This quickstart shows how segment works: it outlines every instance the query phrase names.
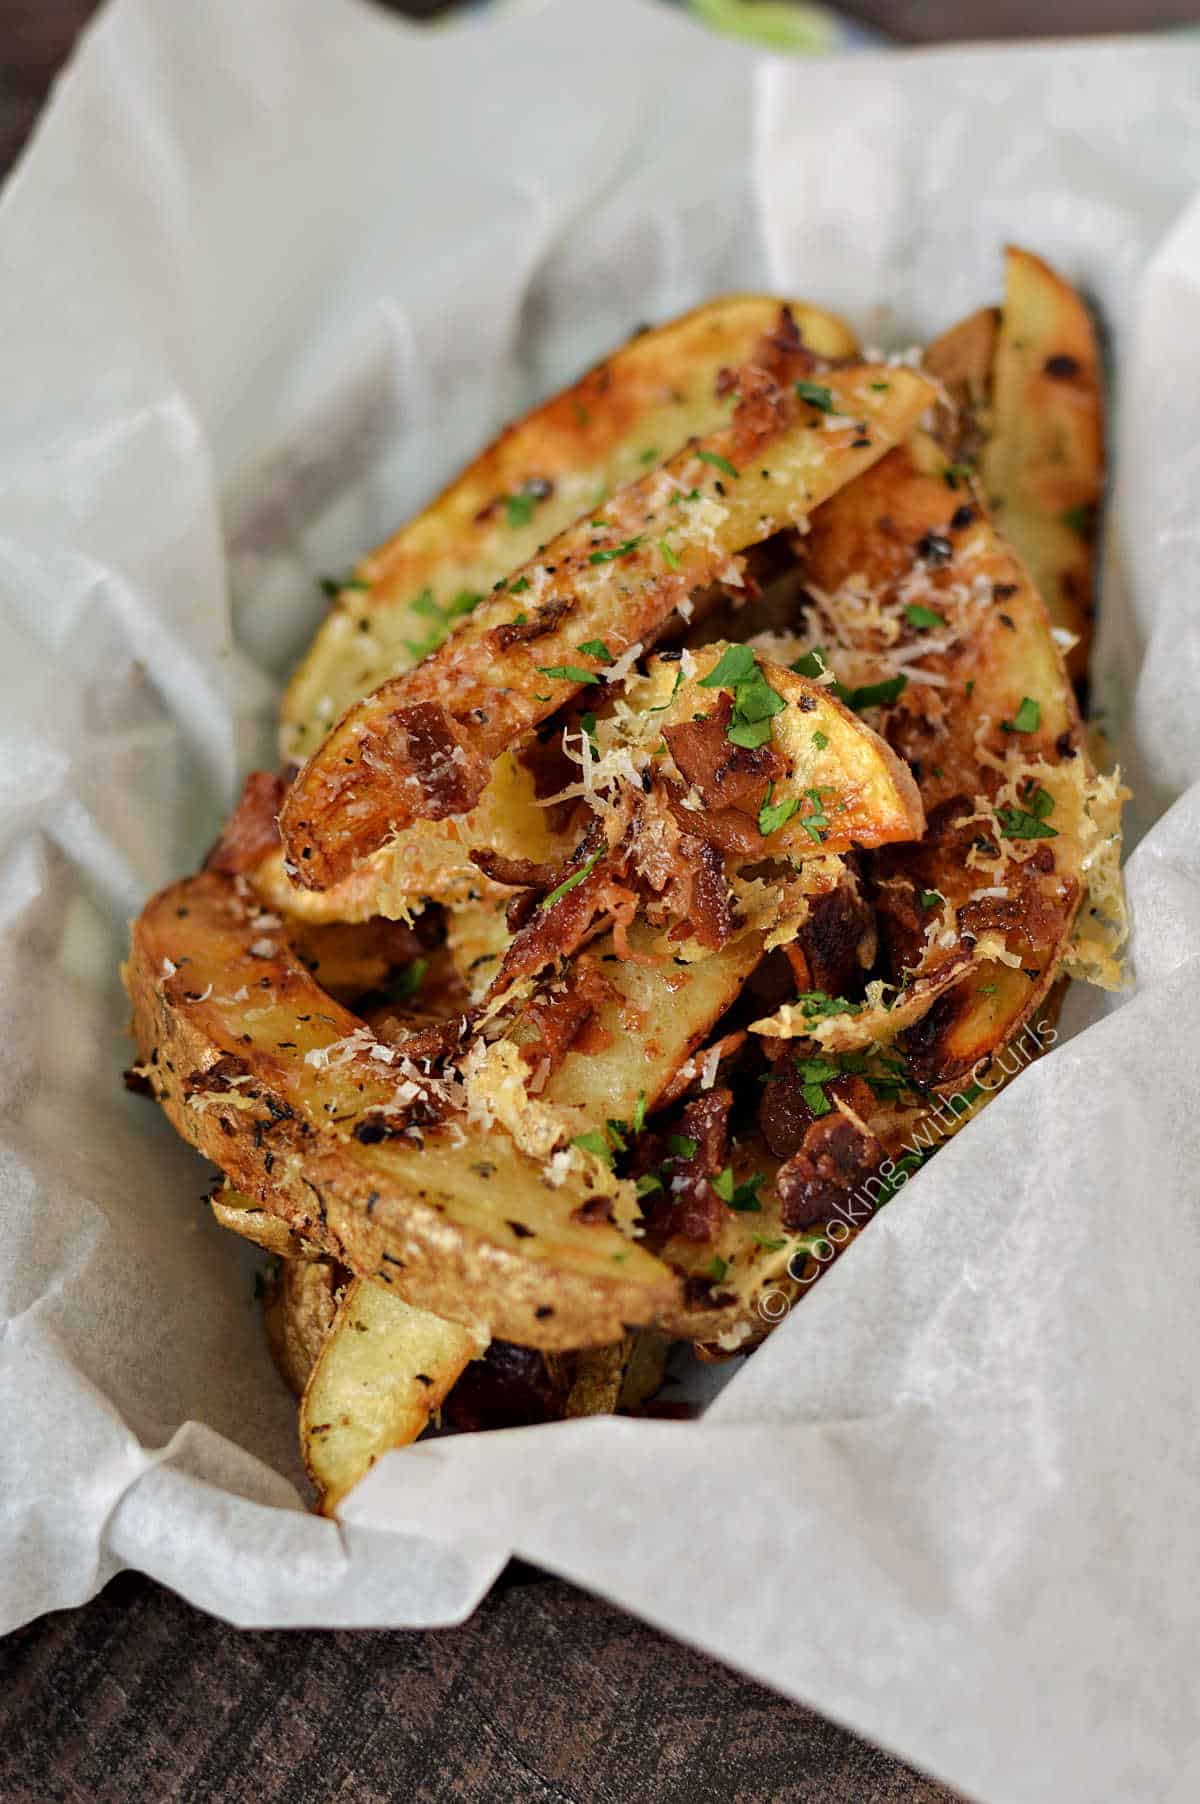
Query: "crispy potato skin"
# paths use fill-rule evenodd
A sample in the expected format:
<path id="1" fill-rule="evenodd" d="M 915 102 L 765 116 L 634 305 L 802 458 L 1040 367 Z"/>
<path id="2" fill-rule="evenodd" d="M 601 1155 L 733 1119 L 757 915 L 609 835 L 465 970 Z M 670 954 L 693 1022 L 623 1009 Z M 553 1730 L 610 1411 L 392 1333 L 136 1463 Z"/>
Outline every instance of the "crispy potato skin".
<path id="1" fill-rule="evenodd" d="M 634 644 L 650 645 L 681 602 L 718 579 L 737 553 L 806 514 L 884 455 L 935 397 L 931 383 L 909 371 L 857 366 L 826 375 L 834 412 L 847 423 L 830 431 L 828 417 L 754 368 L 744 374 L 743 397 L 731 425 L 690 446 L 615 496 L 598 531 L 589 516 L 568 529 L 515 577 L 529 592 L 492 594 L 417 668 L 388 683 L 347 713 L 291 786 L 280 816 L 280 829 L 294 881 L 309 889 L 328 889 L 412 820 L 464 814 L 477 804 L 498 755 L 572 698 L 604 661 L 581 653 L 580 646 L 601 634 L 615 656 Z M 532 640 L 506 638 L 518 603 L 544 630 Z M 671 495 L 696 496 L 695 503 L 675 507 Z"/>
<path id="2" fill-rule="evenodd" d="M 922 367 L 940 383 L 951 405 L 939 404 L 935 418 L 935 434 L 954 463 L 974 464 L 986 439 L 994 357 L 1001 320 L 1001 309 L 987 306 L 959 322 L 926 348 Z"/>
<path id="3" fill-rule="evenodd" d="M 210 1207 L 218 1224 L 281 1259 L 298 1261 L 317 1256 L 316 1249 L 307 1249 L 303 1239 L 277 1216 L 262 1208 L 256 1200 L 232 1189 L 227 1183 L 210 1197 Z"/>
<path id="4" fill-rule="evenodd" d="M 640 333 L 577 381 L 504 430 L 425 510 L 367 557 L 341 592 L 285 695 L 282 713 L 283 754 L 288 759 L 309 757 L 348 706 L 415 663 L 431 617 L 410 605 L 428 589 L 434 604 L 444 608 L 464 593 L 486 593 L 586 510 L 695 435 L 709 432 L 727 417 L 727 405 L 717 390 L 721 370 L 751 362 L 789 310 L 804 343 L 817 358 L 848 359 L 858 350 L 854 336 L 839 318 L 803 303 L 757 294 L 716 297 L 685 316 Z"/>
<path id="5" fill-rule="evenodd" d="M 279 1273 L 268 1289 L 264 1299 L 264 1316 L 269 1348 L 281 1377 L 297 1398 L 301 1397 L 335 1318 L 340 1282 L 339 1268 L 328 1258 L 284 1258 Z"/>
<path id="6" fill-rule="evenodd" d="M 547 1193 L 540 1168 L 495 1133 L 485 1145 L 506 1205 L 493 1224 L 470 1163 L 480 1152 L 459 1153 L 434 1131 L 419 1152 L 409 1141 L 386 1146 L 358 1144 L 344 1121 L 392 1094 L 392 1081 L 349 1068 L 319 1075 L 305 1064 L 305 1049 L 341 1039 L 362 1025 L 322 991 L 279 939 L 265 955 L 251 905 L 240 896 L 234 880 L 210 871 L 159 893 L 135 924 L 125 978 L 133 1009 L 134 1033 L 160 1102 L 179 1133 L 223 1169 L 234 1185 L 282 1217 L 304 1239 L 354 1271 L 389 1285 L 412 1306 L 519 1344 L 553 1350 L 614 1342 L 629 1324 L 650 1324 L 675 1303 L 679 1282 L 657 1260 L 602 1221 L 582 1227 L 569 1216 L 574 1196 Z M 544 1222 L 536 1238 L 507 1226 L 523 1184 L 528 1185 L 527 1217 Z M 226 1088 L 218 1066 L 250 1078 Z M 240 1003 L 221 999 L 242 989 L 252 992 Z M 330 1104 L 344 1125 L 328 1123 Z"/>

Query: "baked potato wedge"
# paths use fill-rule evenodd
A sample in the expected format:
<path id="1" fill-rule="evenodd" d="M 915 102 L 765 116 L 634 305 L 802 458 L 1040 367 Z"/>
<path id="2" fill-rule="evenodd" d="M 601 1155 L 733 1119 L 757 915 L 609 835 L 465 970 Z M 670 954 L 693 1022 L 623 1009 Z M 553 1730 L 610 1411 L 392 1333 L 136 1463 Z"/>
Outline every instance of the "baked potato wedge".
<path id="1" fill-rule="evenodd" d="M 1113 884 L 1113 845 L 1119 838 L 1119 784 L 1097 777 L 1088 760 L 1073 691 L 1041 601 L 1023 566 L 992 526 L 979 500 L 947 485 L 948 459 L 932 441 L 919 435 L 821 510 L 805 543 L 807 576 L 822 600 L 820 630 L 831 641 L 816 655 L 840 677 L 885 698 L 876 717 L 890 742 L 918 775 L 929 826 L 921 843 L 879 851 L 869 863 L 892 988 L 864 1004 L 870 1036 L 877 1039 L 880 1002 L 897 998 L 906 1024 L 899 1038 L 924 1083 L 950 1089 L 1017 1030 L 1042 1001 L 1067 955 L 1085 889 L 1093 919 L 1107 918 L 1114 948 L 1124 930 L 1118 883 Z M 910 990 L 930 1000 L 919 1020 L 903 1000 Z M 940 977 L 950 969 L 962 973 L 948 986 Z M 836 1033 L 844 1041 L 852 1015 Z"/>
<path id="2" fill-rule="evenodd" d="M 539 1160 L 521 1152 L 505 1133 L 493 1131 L 486 1093 L 463 1115 L 457 1093 L 429 1091 L 422 1072 L 326 994 L 292 953 L 279 926 L 263 930 L 262 911 L 246 883 L 210 871 L 159 893 L 135 923 L 125 975 L 144 1072 L 174 1126 L 243 1190 L 352 1271 L 387 1285 L 412 1306 L 525 1346 L 553 1349 L 612 1343 L 629 1325 L 653 1323 L 677 1299 L 678 1279 L 606 1218 L 637 1222 L 634 1189 L 584 1151 L 564 1147 L 549 1176 L 554 1130 Z"/>
<path id="3" fill-rule="evenodd" d="M 279 818 L 289 876 L 308 889 L 328 888 L 414 820 L 461 816 L 477 805 L 491 777 L 494 761 L 580 691 L 625 673 L 634 647 L 648 647 L 681 605 L 686 616 L 693 594 L 718 581 L 739 581 L 738 554 L 807 515 L 904 437 L 934 397 L 933 385 L 909 370 L 856 366 L 825 375 L 818 406 L 752 366 L 740 375 L 742 395 L 731 424 L 692 444 L 619 492 L 597 517 L 584 516 L 461 621 L 456 632 L 418 665 L 349 710 L 289 789 Z"/>
<path id="4" fill-rule="evenodd" d="M 997 526 L 1014 546 L 1046 606 L 1053 626 L 1074 637 L 1066 652 L 1067 671 L 1078 685 L 1086 675 L 1092 634 L 1098 514 L 1104 476 L 1103 375 L 1095 331 L 1085 305 L 1073 288 L 1037 255 L 1011 245 L 1005 255 L 1005 298 L 1002 310 L 984 309 L 958 324 L 928 348 L 923 366 L 940 381 L 953 404 L 939 415 L 938 435 L 953 461 L 975 464 Z"/>
<path id="5" fill-rule="evenodd" d="M 759 361 L 803 375 L 805 362 L 852 357 L 858 346 L 844 323 L 820 309 L 767 296 L 735 295 L 716 299 L 661 327 L 642 332 L 567 389 L 541 404 L 497 439 L 424 511 L 363 561 L 339 589 L 333 607 L 287 691 L 282 708 L 282 754 L 288 760 L 309 758 L 346 708 L 416 663 L 476 596 L 481 597 L 584 513 L 686 442 L 718 427 L 728 412 L 717 382 L 724 370 Z"/>
<path id="6" fill-rule="evenodd" d="M 347 1283 L 304 1389 L 300 1412 L 300 1436 L 306 1469 L 317 1493 L 319 1513 L 334 1516 L 342 1500 L 382 1454 L 413 1443 L 428 1425 L 466 1365 L 486 1351 L 487 1337 L 409 1305 L 380 1285 L 357 1278 Z"/>
<path id="7" fill-rule="evenodd" d="M 1010 246 L 1006 253 L 1006 293 L 993 370 L 990 429 L 980 460 L 981 480 L 998 525 L 1017 550 L 1047 608 L 1053 625 L 1074 634 L 1077 642 L 1067 653 L 1067 668 L 1076 682 L 1086 674 L 1092 635 L 1098 514 L 1104 472 L 1103 377 L 1095 331 L 1085 306 L 1072 287 L 1032 253 Z"/>

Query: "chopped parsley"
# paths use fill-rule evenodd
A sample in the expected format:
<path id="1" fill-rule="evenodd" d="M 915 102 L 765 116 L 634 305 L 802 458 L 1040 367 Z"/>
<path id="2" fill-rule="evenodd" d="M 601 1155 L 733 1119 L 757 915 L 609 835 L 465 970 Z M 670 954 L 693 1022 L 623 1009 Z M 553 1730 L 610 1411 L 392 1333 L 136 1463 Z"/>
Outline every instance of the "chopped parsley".
<path id="1" fill-rule="evenodd" d="M 921 907 L 927 910 L 940 906 L 945 898 L 935 890 L 922 890 L 921 895 Z"/>
<path id="2" fill-rule="evenodd" d="M 1040 728 L 1040 703 L 1030 697 L 1024 697 L 1012 721 L 1002 721 L 1001 726 L 1004 731 L 1011 733 L 1034 733 Z"/>
<path id="3" fill-rule="evenodd" d="M 696 1156 L 698 1149 L 698 1142 L 693 1138 L 677 1134 L 669 1134 L 668 1139 L 668 1147 L 672 1156 L 679 1159 L 689 1160 Z"/>
<path id="4" fill-rule="evenodd" d="M 681 686 L 683 679 L 682 668 L 677 668 L 671 693 L 666 703 L 644 710 L 650 714 L 666 711 L 672 704 Z M 665 742 L 657 750 L 654 755 L 661 755 L 666 749 Z"/>
<path id="5" fill-rule="evenodd" d="M 821 989 L 808 992 L 801 992 L 795 999 L 794 1006 L 798 1007 L 808 1020 L 812 1020 L 857 1012 L 858 1005 L 848 999 L 840 997 L 832 997 Z"/>
<path id="6" fill-rule="evenodd" d="M 802 820 L 801 824 L 815 843 L 822 844 L 824 831 L 828 830 L 830 823 L 825 813 L 821 797 L 822 793 L 819 789 L 812 788 L 804 791 L 812 806 L 811 810 Z"/>
<path id="7" fill-rule="evenodd" d="M 960 483 L 968 483 L 971 475 L 971 466 L 964 463 L 951 463 L 946 465 L 943 471 L 943 478 L 947 486 L 953 490 L 957 490 Z"/>
<path id="8" fill-rule="evenodd" d="M 729 1269 L 729 1263 L 719 1255 L 715 1255 L 706 1268 L 706 1275 L 715 1281 L 722 1281 L 726 1276 Z"/>
<path id="9" fill-rule="evenodd" d="M 727 647 L 708 676 L 701 679 L 698 686 L 706 688 L 727 688 L 733 691 L 733 715 L 725 736 L 732 744 L 748 749 L 755 749 L 771 739 L 770 719 L 785 708 L 786 702 L 766 681 L 751 647 L 735 644 Z"/>
<path id="10" fill-rule="evenodd" d="M 919 629 L 932 629 L 946 624 L 944 617 L 932 609 L 913 602 L 904 609 L 908 623 Z"/>
<path id="11" fill-rule="evenodd" d="M 997 810 L 996 817 L 1004 836 L 1010 839 L 1030 839 L 1058 837 L 1057 830 L 1049 825 L 1047 818 L 1055 806 L 1053 797 L 1039 785 L 1026 799 L 1026 808 L 1003 808 Z"/>
<path id="12" fill-rule="evenodd" d="M 793 662 L 790 667 L 793 672 L 811 679 L 819 678 L 825 673 L 826 667 L 822 648 L 814 648 Z"/>
<path id="13" fill-rule="evenodd" d="M 616 1150 L 623 1152 L 628 1150 L 628 1143 L 625 1137 L 628 1132 L 628 1125 L 622 1121 L 612 1118 L 607 1118 L 605 1128 L 609 1140 Z"/>
<path id="14" fill-rule="evenodd" d="M 656 447 L 652 447 L 645 450 L 639 454 L 639 460 L 642 464 L 647 465 L 654 463 L 658 460 L 661 454 Z"/>
<path id="15" fill-rule="evenodd" d="M 635 1105 L 632 1120 L 632 1131 L 635 1137 L 639 1135 L 644 1131 L 647 1108 L 647 1099 L 645 1090 L 639 1092 Z"/>
<path id="16" fill-rule="evenodd" d="M 800 399 L 826 415 L 834 412 L 833 394 L 829 387 L 803 380 L 795 382 L 795 391 Z"/>
<path id="17" fill-rule="evenodd" d="M 426 586 L 408 605 L 410 611 L 429 619 L 433 622 L 425 637 L 417 641 L 404 641 L 407 650 L 420 661 L 441 645 L 448 636 L 454 620 L 471 612 L 483 598 L 481 593 L 463 590 L 444 605 L 437 602 L 430 587 Z"/>
<path id="18" fill-rule="evenodd" d="M 589 564 L 596 565 L 606 563 L 617 560 L 631 553 L 638 548 L 641 543 L 640 535 L 625 541 L 616 547 L 593 551 L 589 555 Z"/>
<path id="19" fill-rule="evenodd" d="M 757 669 L 756 654 L 751 647 L 739 644 L 727 646 L 714 668 L 706 677 L 699 679 L 698 686 L 706 688 L 735 687 L 741 683 L 752 679 Z"/>
<path id="20" fill-rule="evenodd" d="M 524 592 L 530 588 L 530 584 L 528 576 L 523 575 L 509 585 L 510 593 L 516 594 Z"/>
<path id="21" fill-rule="evenodd" d="M 583 684 L 597 684 L 602 680 L 594 673 L 575 665 L 565 664 L 547 667 L 536 667 L 538 672 L 554 680 L 565 681 Z"/>
<path id="22" fill-rule="evenodd" d="M 699 460 L 720 470 L 734 480 L 739 479 L 739 471 L 728 459 L 717 453 L 707 450 L 701 449 L 696 454 Z"/>
<path id="23" fill-rule="evenodd" d="M 511 527 L 519 527 L 529 524 L 532 519 L 536 503 L 536 497 L 527 491 L 523 490 L 506 496 L 504 502 L 506 524 Z"/>
<path id="24" fill-rule="evenodd" d="M 629 1131 L 627 1123 L 609 1118 L 602 1130 L 593 1130 L 573 1138 L 569 1143 L 593 1154 L 611 1167 L 615 1153 L 628 1151 L 628 1143 L 625 1137 Z M 656 1188 L 662 1188 L 661 1180 L 654 1176 L 649 1183 L 638 1179 L 637 1194 L 642 1195 Z"/>
<path id="25" fill-rule="evenodd" d="M 882 1180 L 884 1187 L 878 1199 L 876 1207 L 881 1207 L 893 1197 L 922 1165 L 935 1148 L 931 1148 L 925 1150 L 909 1152 L 893 1162 L 893 1171 L 886 1180 Z"/>
<path id="26" fill-rule="evenodd" d="M 666 538 L 659 540 L 659 549 L 665 562 L 671 570 L 678 571 L 681 567 L 680 559 L 674 550 L 669 544 Z"/>
<path id="27" fill-rule="evenodd" d="M 399 1003 L 411 999 L 419 992 L 429 968 L 429 960 L 415 959 L 394 969 L 390 974 L 385 987 L 389 1000 Z"/>
<path id="28" fill-rule="evenodd" d="M 572 1138 L 570 1144 L 590 1153 L 611 1167 L 613 1160 L 613 1151 L 605 1134 L 599 1130 L 594 1130 Z"/>
<path id="29" fill-rule="evenodd" d="M 732 1165 L 727 1164 L 719 1174 L 710 1180 L 715 1193 L 736 1212 L 761 1212 L 761 1205 L 757 1195 L 758 1189 L 765 1180 L 765 1173 L 755 1173 L 745 1183 L 735 1186 Z"/>
<path id="30" fill-rule="evenodd" d="M 1093 527 L 1093 509 L 1086 504 L 1081 504 L 1064 509 L 1059 520 L 1085 542 L 1091 540 Z"/>
<path id="31" fill-rule="evenodd" d="M 647 1172 L 637 1178 L 635 1186 L 636 1194 L 641 1197 L 664 1190 L 664 1186 L 661 1176 L 654 1172 Z"/>
<path id="32" fill-rule="evenodd" d="M 900 674 L 892 678 L 848 690 L 841 685 L 834 685 L 834 693 L 854 711 L 860 711 L 871 707 L 892 705 L 907 687 L 908 679 L 906 675 Z"/>
<path id="33" fill-rule="evenodd" d="M 762 1205 L 758 1195 L 759 1189 L 766 1180 L 766 1174 L 756 1171 L 745 1182 L 734 1187 L 732 1195 L 728 1200 L 731 1208 L 740 1213 L 761 1212 Z"/>
<path id="34" fill-rule="evenodd" d="M 784 825 L 798 811 L 800 804 L 798 798 L 789 798 L 777 803 L 772 802 L 774 786 L 773 781 L 768 784 L 766 795 L 758 814 L 758 829 L 765 838 Z"/>
<path id="35" fill-rule="evenodd" d="M 781 1250 L 788 1244 L 786 1239 L 769 1237 L 755 1232 L 752 1237 L 755 1244 L 764 1250 L 773 1251 Z"/>
<path id="36" fill-rule="evenodd" d="M 812 734 L 812 742 L 815 749 L 819 751 L 827 748 L 829 744 L 828 736 L 822 731 L 818 729 Z"/>
<path id="37" fill-rule="evenodd" d="M 876 382 L 872 382 L 870 386 L 873 392 L 882 392 L 890 390 L 890 383 L 886 381 L 880 381 Z"/>
<path id="38" fill-rule="evenodd" d="M 604 641 L 597 639 L 582 642 L 577 648 L 581 654 L 596 658 L 607 664 L 616 662 Z"/>
<path id="39" fill-rule="evenodd" d="M 594 869 L 603 854 L 599 851 L 590 856 L 580 868 L 561 883 L 542 900 L 541 908 L 551 908 L 569 892 L 584 882 Z"/>
<path id="40" fill-rule="evenodd" d="M 819 1118 L 831 1112 L 834 1106 L 826 1094 L 824 1086 L 842 1074 L 840 1066 L 825 1059 L 812 1059 L 800 1058 L 796 1061 L 801 1079 L 803 1100 L 813 1116 Z"/>

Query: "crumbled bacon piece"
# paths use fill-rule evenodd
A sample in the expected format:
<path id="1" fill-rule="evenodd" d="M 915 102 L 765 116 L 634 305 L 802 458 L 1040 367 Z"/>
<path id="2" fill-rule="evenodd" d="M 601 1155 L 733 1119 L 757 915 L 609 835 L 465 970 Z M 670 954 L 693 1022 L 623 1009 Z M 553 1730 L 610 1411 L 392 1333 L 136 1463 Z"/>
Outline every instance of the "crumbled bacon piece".
<path id="1" fill-rule="evenodd" d="M 571 611 L 570 604 L 564 600 L 552 600 L 525 621 L 502 624 L 492 629 L 492 637 L 499 651 L 505 651 L 515 644 L 532 642 L 553 632 L 563 618 Z"/>
<path id="2" fill-rule="evenodd" d="M 447 710 L 438 703 L 425 701 L 395 710 L 388 718 L 383 753 L 385 758 L 409 767 L 423 794 L 423 814 L 430 819 L 441 819 L 468 811 L 477 802 L 490 776 L 490 761 L 465 748 Z M 366 758 L 367 738 L 360 743 Z"/>
<path id="3" fill-rule="evenodd" d="M 768 1082 L 763 1085 L 758 1117 L 759 1126 L 769 1150 L 777 1157 L 787 1159 L 800 1150 L 811 1127 L 819 1118 L 804 1097 L 806 1085 L 800 1069 L 791 1054 L 777 1061 Z M 849 1075 L 836 1078 L 821 1087 L 829 1102 L 840 1098 L 863 1119 L 869 1119 L 875 1105 L 869 1085 L 860 1077 Z"/>
<path id="4" fill-rule="evenodd" d="M 254 869 L 276 849 L 280 843 L 277 818 L 286 790 L 284 779 L 268 771 L 256 771 L 249 774 L 236 807 L 220 836 L 204 860 L 204 868 L 230 875 L 243 874 Z"/>
<path id="5" fill-rule="evenodd" d="M 864 1131 L 839 1111 L 817 1120 L 806 1130 L 799 1150 L 780 1168 L 776 1180 L 783 1224 L 791 1230 L 823 1225 L 878 1168 L 884 1157 L 884 1150 L 873 1134 Z"/>
<path id="6" fill-rule="evenodd" d="M 372 1029 L 377 1039 L 400 1050 L 405 1059 L 409 1060 L 421 1070 L 426 1071 L 445 1061 L 459 1048 L 472 1023 L 472 1012 L 444 1021 L 416 1028 L 397 1015 L 382 1014 L 373 1020 Z"/>
<path id="7" fill-rule="evenodd" d="M 565 865 L 551 874 L 551 886 L 539 906 L 532 908 L 511 943 L 490 992 L 497 995 L 517 979 L 532 974 L 577 950 L 597 929 L 600 922 L 611 918 L 628 923 L 636 907 L 636 893 L 624 881 L 634 830 L 633 823 L 617 846 L 610 849 L 602 826 L 596 821 Z"/>
<path id="8" fill-rule="evenodd" d="M 693 937 L 705 948 L 718 949 L 727 941 L 733 930 L 733 913 L 723 862 L 717 849 L 699 839 L 685 835 L 680 837 L 679 850 L 688 861 L 680 888 L 686 892 L 686 900 L 683 904 L 684 917 L 668 937 L 677 942 Z"/>
<path id="9" fill-rule="evenodd" d="M 795 406 L 791 382 L 779 382 L 768 370 L 749 365 L 741 371 L 738 385 L 739 401 L 732 418 L 734 438 L 733 447 L 735 462 L 747 453 L 752 454 L 764 436 L 781 430 L 792 416 Z"/>
<path id="10" fill-rule="evenodd" d="M 832 996 L 852 996 L 859 992 L 865 971 L 873 961 L 876 949 L 875 918 L 852 876 L 846 876 L 835 888 L 811 897 L 808 916 L 797 934 L 808 966 L 809 987 Z"/>
<path id="11" fill-rule="evenodd" d="M 561 983 L 551 985 L 533 998 L 523 1017 L 523 1026 L 533 1036 L 522 1047 L 522 1056 L 531 1069 L 545 1066 L 547 1076 L 556 1070 L 596 1013 L 615 993 L 609 980 L 585 956 Z"/>
<path id="12" fill-rule="evenodd" d="M 443 1403 L 442 1417 L 458 1430 L 473 1430 L 519 1426 L 556 1419 L 562 1413 L 567 1389 L 567 1369 L 564 1362 L 536 1351 L 499 1340 L 493 1341 L 482 1358 L 469 1363 Z"/>
<path id="13" fill-rule="evenodd" d="M 508 887 L 547 890 L 553 886 L 558 875 L 557 867 L 547 864 L 539 864 L 524 858 L 508 856 L 488 848 L 473 848 L 469 855 L 472 862 L 492 880 Z"/>
<path id="14" fill-rule="evenodd" d="M 729 1146 L 728 1120 L 733 1098 L 730 1089 L 714 1089 L 689 1102 L 681 1113 L 676 1134 L 695 1143 L 697 1151 L 689 1158 L 676 1157 L 669 1167 L 669 1188 L 655 1211 L 654 1226 L 669 1236 L 676 1234 L 698 1243 L 714 1239 L 729 1211 L 709 1181 L 720 1173 L 727 1161 Z"/>
<path id="15" fill-rule="evenodd" d="M 749 816 L 757 838 L 757 818 L 769 783 L 783 777 L 787 767 L 777 748 L 769 741 L 754 749 L 731 744 L 726 734 L 732 718 L 733 701 L 728 693 L 720 691 L 712 713 L 704 720 L 695 720 L 664 727 L 664 735 L 676 765 L 689 785 L 695 788 L 709 809 L 730 809 Z"/>

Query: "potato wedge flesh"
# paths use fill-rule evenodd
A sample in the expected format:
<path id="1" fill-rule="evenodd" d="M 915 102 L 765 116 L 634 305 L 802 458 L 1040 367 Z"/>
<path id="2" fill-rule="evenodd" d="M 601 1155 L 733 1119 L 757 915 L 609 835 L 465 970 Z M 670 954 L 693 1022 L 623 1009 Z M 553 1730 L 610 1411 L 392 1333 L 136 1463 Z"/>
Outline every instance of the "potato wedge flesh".
<path id="1" fill-rule="evenodd" d="M 383 1453 L 413 1443 L 425 1429 L 468 1362 L 486 1351 L 487 1338 L 413 1307 L 376 1285 L 357 1278 L 347 1286 L 304 1391 L 300 1414 L 300 1437 L 306 1468 L 318 1493 L 320 1514 L 334 1515 L 347 1494 Z"/>

